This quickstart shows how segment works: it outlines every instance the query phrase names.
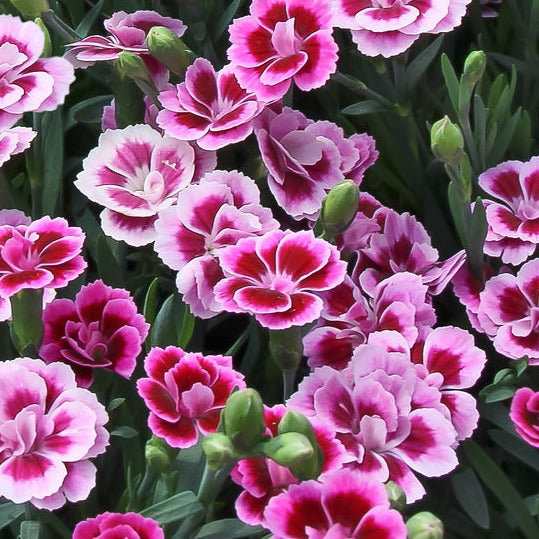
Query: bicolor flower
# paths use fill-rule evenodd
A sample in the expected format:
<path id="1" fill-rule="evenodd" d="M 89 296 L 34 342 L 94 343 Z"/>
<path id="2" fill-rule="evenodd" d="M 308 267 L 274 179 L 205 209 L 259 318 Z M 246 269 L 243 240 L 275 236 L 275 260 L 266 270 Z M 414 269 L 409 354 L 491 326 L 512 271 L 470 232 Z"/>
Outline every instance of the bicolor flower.
<path id="1" fill-rule="evenodd" d="M 30 147 L 31 142 L 38 133 L 27 127 L 12 127 L 8 129 L 0 131 L 0 167 L 11 158 L 12 155 L 15 155 L 23 152 Z"/>
<path id="2" fill-rule="evenodd" d="M 125 513 L 114 513 L 106 512 L 78 523 L 74 529 L 72 539 L 101 539 L 117 537 L 122 537 L 136 539 L 164 539 L 164 533 L 162 529 L 156 521 L 150 518 L 141 516 L 140 514 L 131 512 Z"/>
<path id="3" fill-rule="evenodd" d="M 521 437 L 528 443 L 533 446 L 539 448 L 539 392 L 535 392 L 526 386 L 517 390 L 511 403 L 510 413 L 510 417 L 514 425 L 517 434 Z"/>

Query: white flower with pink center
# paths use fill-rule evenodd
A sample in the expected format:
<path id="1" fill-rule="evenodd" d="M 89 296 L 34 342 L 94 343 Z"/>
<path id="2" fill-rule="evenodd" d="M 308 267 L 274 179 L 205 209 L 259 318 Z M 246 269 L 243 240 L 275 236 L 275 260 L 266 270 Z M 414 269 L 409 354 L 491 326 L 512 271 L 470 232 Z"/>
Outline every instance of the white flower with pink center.
<path id="1" fill-rule="evenodd" d="M 175 203 L 178 193 L 192 181 L 195 168 L 195 154 L 193 148 L 187 143 L 171 137 L 165 137 L 148 125 L 133 125 L 120 130 L 108 130 L 102 134 L 97 145 L 83 162 L 83 170 L 79 174 L 75 183 L 79 190 L 91 200 L 105 207 L 101 215 L 103 229 L 105 234 L 134 246 L 141 246 L 153 242 L 156 236 L 154 225 L 158 213 Z"/>
<path id="2" fill-rule="evenodd" d="M 31 142 L 36 137 L 37 133 L 31 129 L 26 127 L 13 127 L 0 132 L 0 166 L 1 166 L 10 159 L 12 155 L 15 155 L 23 152 L 30 147 Z"/>

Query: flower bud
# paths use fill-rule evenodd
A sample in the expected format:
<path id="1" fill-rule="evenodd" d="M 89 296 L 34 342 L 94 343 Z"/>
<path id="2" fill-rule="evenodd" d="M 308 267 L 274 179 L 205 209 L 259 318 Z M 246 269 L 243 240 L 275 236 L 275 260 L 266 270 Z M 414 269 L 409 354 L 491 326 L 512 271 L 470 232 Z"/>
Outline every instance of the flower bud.
<path id="1" fill-rule="evenodd" d="M 406 524 L 408 532 L 408 539 L 443 539 L 444 527 L 441 520 L 430 512 L 420 512 L 410 518 Z"/>
<path id="2" fill-rule="evenodd" d="M 123 51 L 118 54 L 117 66 L 120 74 L 133 80 L 146 95 L 155 100 L 158 93 L 153 80 L 149 71 L 141 57 L 134 53 L 127 51 Z"/>
<path id="3" fill-rule="evenodd" d="M 228 399 L 222 414 L 223 430 L 232 443 L 235 449 L 242 453 L 252 450 L 262 439 L 265 428 L 263 406 L 262 400 L 257 392 L 254 389 L 248 388 L 243 390 L 232 393 Z"/>
<path id="4" fill-rule="evenodd" d="M 147 442 L 145 446 L 145 456 L 148 468 L 157 473 L 164 473 L 168 468 L 170 464 L 170 448 L 164 440 L 153 435 Z"/>
<path id="5" fill-rule="evenodd" d="M 34 18 L 39 16 L 44 11 L 49 10 L 49 5 L 47 0 L 11 0 L 11 2 L 16 9 L 26 18 Z"/>
<path id="6" fill-rule="evenodd" d="M 208 466 L 214 470 L 226 468 L 235 458 L 235 451 L 231 441 L 224 433 L 211 433 L 203 438 L 202 443 L 202 448 L 206 456 Z"/>
<path id="7" fill-rule="evenodd" d="M 330 191 L 322 203 L 321 219 L 325 235 L 328 237 L 332 237 L 339 233 L 344 231 L 350 224 L 354 218 L 357 212 L 359 199 L 359 187 L 353 180 L 347 179 L 336 184 Z"/>
<path id="8" fill-rule="evenodd" d="M 183 75 L 186 69 L 191 62 L 192 54 L 180 38 L 172 31 L 168 28 L 160 26 L 155 26 L 149 30 L 146 40 L 146 44 L 152 56 L 158 60 L 169 70 L 179 75 Z"/>
<path id="9" fill-rule="evenodd" d="M 446 116 L 444 118 L 434 123 L 431 129 L 431 147 L 435 156 L 446 164 L 457 165 L 460 161 L 464 147 L 464 140 L 460 128 L 455 124 Z"/>
<path id="10" fill-rule="evenodd" d="M 486 54 L 482 51 L 472 51 L 467 57 L 464 64 L 463 75 L 471 84 L 476 84 L 482 77 L 485 71 L 487 58 L 486 59 Z"/>
<path id="11" fill-rule="evenodd" d="M 406 497 L 404 492 L 402 488 L 393 481 L 389 481 L 385 486 L 389 501 L 392 508 L 399 511 L 403 509 L 406 505 Z"/>

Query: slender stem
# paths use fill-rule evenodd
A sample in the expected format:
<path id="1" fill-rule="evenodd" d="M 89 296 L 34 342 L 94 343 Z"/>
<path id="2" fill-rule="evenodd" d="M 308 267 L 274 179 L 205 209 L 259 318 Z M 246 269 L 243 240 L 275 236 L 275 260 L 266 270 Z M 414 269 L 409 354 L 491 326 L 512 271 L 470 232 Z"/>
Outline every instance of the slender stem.
<path id="1" fill-rule="evenodd" d="M 282 370 L 283 376 L 283 401 L 285 402 L 291 396 L 294 391 L 294 385 L 296 372 L 296 368 L 292 370 Z"/>
<path id="2" fill-rule="evenodd" d="M 41 18 L 46 25 L 61 36 L 64 40 L 70 43 L 73 42 L 78 41 L 82 38 L 75 30 L 68 25 L 59 17 L 51 10 L 47 10 L 41 13 Z"/>
<path id="3" fill-rule="evenodd" d="M 381 95 L 367 87 L 364 83 L 347 75 L 337 72 L 333 75 L 333 79 L 340 84 L 353 91 L 371 99 L 389 108 L 393 108 L 393 103 Z"/>

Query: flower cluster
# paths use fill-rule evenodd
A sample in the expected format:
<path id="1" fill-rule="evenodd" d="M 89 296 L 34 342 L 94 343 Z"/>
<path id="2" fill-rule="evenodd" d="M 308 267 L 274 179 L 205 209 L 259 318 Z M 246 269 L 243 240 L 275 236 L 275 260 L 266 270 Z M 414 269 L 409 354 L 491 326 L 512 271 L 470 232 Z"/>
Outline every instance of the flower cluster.
<path id="1" fill-rule="evenodd" d="M 161 527 L 153 519 L 143 517 L 136 513 L 131 512 L 127 513 L 114 513 L 106 512 L 79 523 L 75 528 L 72 539 L 104 539 L 107 537 L 132 537 L 138 539 L 164 539 L 164 533 Z"/>

